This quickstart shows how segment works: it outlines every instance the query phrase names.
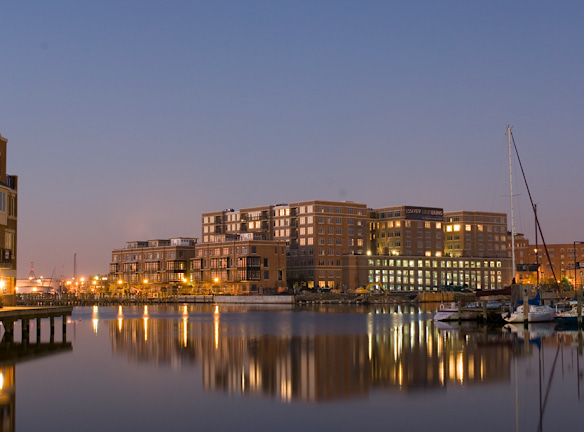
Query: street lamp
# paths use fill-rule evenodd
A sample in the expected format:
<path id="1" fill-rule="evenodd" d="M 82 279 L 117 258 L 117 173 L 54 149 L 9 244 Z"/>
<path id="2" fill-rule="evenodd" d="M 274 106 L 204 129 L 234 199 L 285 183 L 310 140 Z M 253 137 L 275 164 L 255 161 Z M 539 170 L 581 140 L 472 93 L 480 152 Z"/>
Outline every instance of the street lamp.
<path id="1" fill-rule="evenodd" d="M 579 244 L 584 244 L 584 241 L 574 241 L 573 254 L 574 252 L 574 288 L 576 292 L 577 290 L 577 260 L 576 245 Z"/>

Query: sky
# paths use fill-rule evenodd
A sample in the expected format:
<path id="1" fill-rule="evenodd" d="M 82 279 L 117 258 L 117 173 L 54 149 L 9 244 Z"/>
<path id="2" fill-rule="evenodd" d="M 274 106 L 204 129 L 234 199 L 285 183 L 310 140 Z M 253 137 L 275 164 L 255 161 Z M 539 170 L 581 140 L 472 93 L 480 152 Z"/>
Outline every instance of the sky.
<path id="1" fill-rule="evenodd" d="M 372 208 L 395 205 L 416 205 L 454 210 L 509 212 L 509 178 L 506 127 L 511 126 L 547 243 L 567 243 L 584 240 L 583 162 L 584 120 L 584 3 L 580 1 L 365 1 L 100 0 L 0 1 L 0 134 L 8 139 L 8 174 L 19 175 L 18 276 L 27 277 L 32 261 L 37 276 L 72 277 L 75 253 L 78 275 L 107 274 L 113 249 L 124 247 L 128 241 L 178 237 L 200 237 L 202 212 L 308 200 L 354 201 Z M 514 161 L 515 227 L 534 242 L 533 212 L 518 167 Z"/>

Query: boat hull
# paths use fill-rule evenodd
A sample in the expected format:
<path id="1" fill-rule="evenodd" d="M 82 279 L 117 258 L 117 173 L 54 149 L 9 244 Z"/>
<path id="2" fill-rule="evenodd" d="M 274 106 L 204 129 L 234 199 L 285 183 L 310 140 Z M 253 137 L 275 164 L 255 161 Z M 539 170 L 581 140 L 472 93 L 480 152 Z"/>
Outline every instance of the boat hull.
<path id="1" fill-rule="evenodd" d="M 530 306 L 527 319 L 528 319 L 528 322 L 549 322 L 554 321 L 555 311 L 551 308 L 547 306 Z M 521 305 L 515 312 L 508 315 L 503 313 L 503 318 L 506 322 L 513 323 L 520 323 L 524 322 L 524 315 L 523 310 Z"/>
<path id="2" fill-rule="evenodd" d="M 554 321 L 558 323 L 558 324 L 577 325 L 578 323 L 578 316 L 577 309 L 575 308 L 569 311 L 557 313 L 554 318 Z"/>

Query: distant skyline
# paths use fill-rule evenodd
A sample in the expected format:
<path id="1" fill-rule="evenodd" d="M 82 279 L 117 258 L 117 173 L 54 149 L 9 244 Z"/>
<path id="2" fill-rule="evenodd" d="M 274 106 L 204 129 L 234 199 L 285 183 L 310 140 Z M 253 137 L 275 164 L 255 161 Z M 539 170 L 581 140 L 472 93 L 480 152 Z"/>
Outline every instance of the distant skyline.
<path id="1" fill-rule="evenodd" d="M 113 249 L 124 247 L 127 241 L 177 237 L 201 237 L 201 212 L 307 200 L 352 200 L 373 207 L 408 205 L 509 213 L 506 126 L 511 124 L 548 244 L 584 241 L 582 188 L 584 184 L 583 75 L 584 5 L 581 1 L 443 2 L 423 1 L 341 1 L 249 2 L 151 1 L 89 2 L 33 0 L 0 4 L 0 134 L 8 139 L 8 173 L 19 177 L 18 277 L 26 277 L 34 260 L 36 275 L 72 276 L 74 256 L 77 252 L 78 274 L 107 273 Z M 534 240 L 533 217 L 518 169 L 515 165 L 516 230 Z"/>

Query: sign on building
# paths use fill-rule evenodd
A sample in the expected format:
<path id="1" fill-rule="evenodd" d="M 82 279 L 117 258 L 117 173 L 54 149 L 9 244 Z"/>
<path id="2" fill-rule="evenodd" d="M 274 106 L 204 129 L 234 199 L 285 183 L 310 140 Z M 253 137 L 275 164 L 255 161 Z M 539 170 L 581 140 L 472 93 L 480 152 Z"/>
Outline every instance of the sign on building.
<path id="1" fill-rule="evenodd" d="M 405 206 L 405 219 L 421 220 L 436 221 L 443 221 L 443 209 L 439 208 L 417 207 Z"/>

